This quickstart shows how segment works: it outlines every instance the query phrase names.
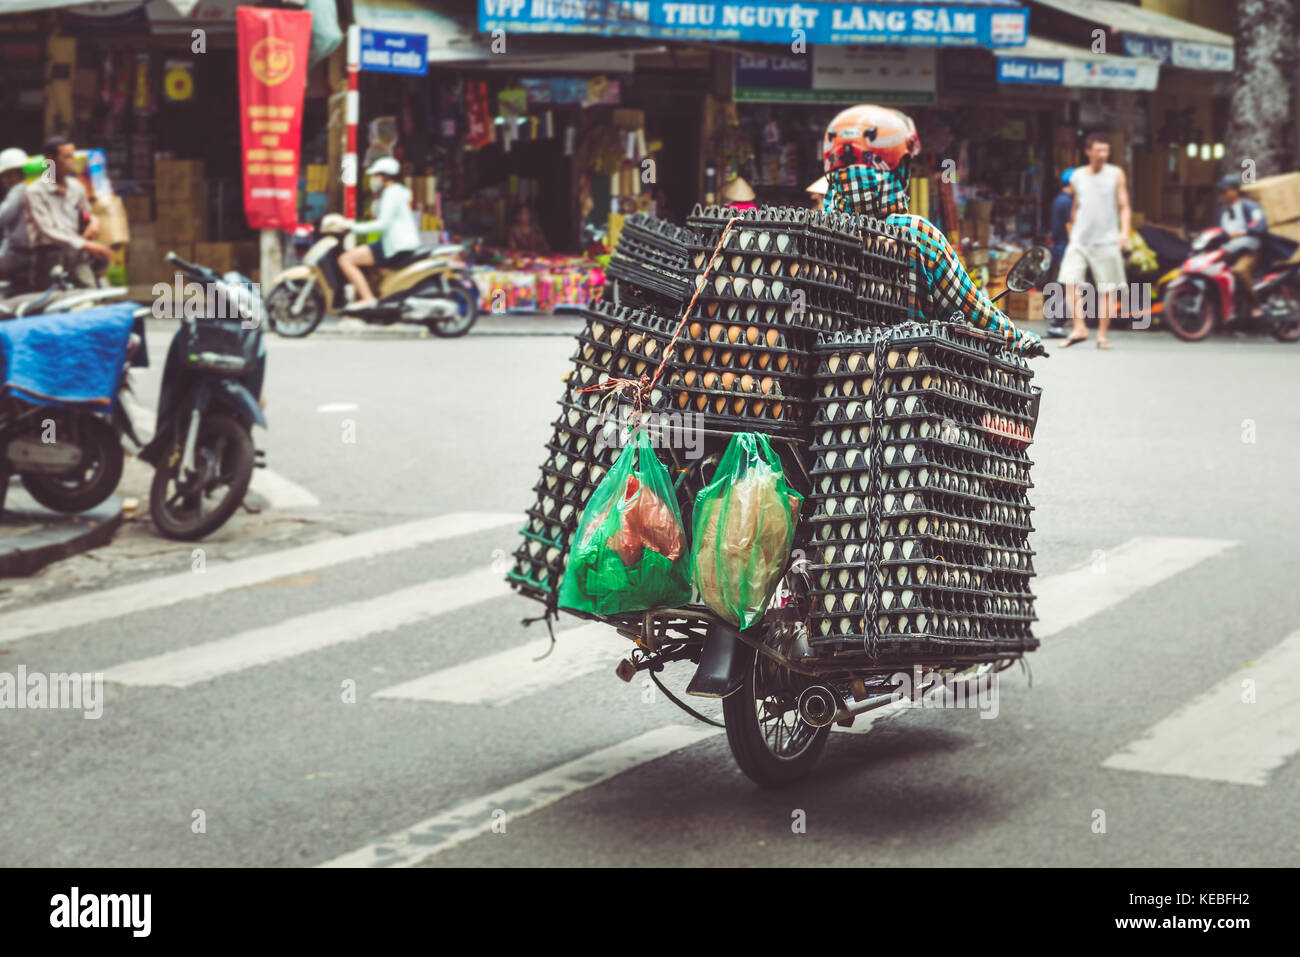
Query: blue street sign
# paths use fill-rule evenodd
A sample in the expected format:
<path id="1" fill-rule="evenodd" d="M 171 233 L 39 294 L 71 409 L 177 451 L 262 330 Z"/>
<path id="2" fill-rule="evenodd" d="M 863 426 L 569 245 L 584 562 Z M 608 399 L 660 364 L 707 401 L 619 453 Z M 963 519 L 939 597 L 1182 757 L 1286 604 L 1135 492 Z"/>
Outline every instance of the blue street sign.
<path id="1" fill-rule="evenodd" d="M 428 66 L 427 51 L 427 35 L 386 32 L 363 29 L 361 33 L 361 67 L 363 71 L 417 75 L 426 75 Z"/>

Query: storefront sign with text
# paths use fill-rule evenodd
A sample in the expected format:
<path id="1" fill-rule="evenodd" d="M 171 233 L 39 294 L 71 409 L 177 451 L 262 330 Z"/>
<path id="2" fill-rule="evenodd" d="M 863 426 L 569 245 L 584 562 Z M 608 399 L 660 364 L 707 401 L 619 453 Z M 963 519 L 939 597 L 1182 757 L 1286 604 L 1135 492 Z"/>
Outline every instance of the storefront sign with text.
<path id="1" fill-rule="evenodd" d="M 672 2 L 665 0 L 479 0 L 479 30 L 521 33 L 573 34 L 690 40 L 727 40 L 788 45 L 801 30 L 806 44 L 847 44 L 1023 46 L 1028 34 L 1028 10 L 1002 0 L 969 0 L 953 3 L 894 3 L 783 2 L 779 0 Z"/>

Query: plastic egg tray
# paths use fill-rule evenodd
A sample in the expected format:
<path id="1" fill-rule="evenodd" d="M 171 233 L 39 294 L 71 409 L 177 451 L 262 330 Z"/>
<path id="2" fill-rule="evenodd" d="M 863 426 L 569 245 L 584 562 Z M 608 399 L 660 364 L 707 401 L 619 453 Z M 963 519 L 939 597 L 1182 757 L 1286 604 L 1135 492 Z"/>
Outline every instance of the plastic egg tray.
<path id="1" fill-rule="evenodd" d="M 880 662 L 985 660 L 1021 654 L 1038 646 L 1029 629 L 1035 617 L 1029 579 L 1034 573 L 1028 535 L 1032 531 L 1028 447 L 1032 441 L 1039 403 L 1026 362 L 1004 350 L 1002 343 L 953 325 L 907 323 L 895 329 L 829 337 L 817 346 L 810 444 L 812 491 L 807 505 L 811 588 L 810 642 L 817 655 L 857 657 L 874 653 Z M 872 483 L 871 442 L 880 442 L 880 475 Z M 878 586 L 877 606 L 870 607 L 872 574 Z M 881 549 L 876 567 L 869 565 L 872 546 Z M 878 390 L 882 406 L 880 419 L 872 416 Z M 876 344 L 881 335 L 890 337 L 877 359 Z"/>
<path id="2" fill-rule="evenodd" d="M 526 510 L 527 522 L 521 530 L 523 541 L 513 554 L 515 562 L 506 579 L 522 593 L 552 605 L 567 561 L 569 545 L 586 502 L 619 455 L 618 424 L 631 402 L 625 397 L 606 390 L 582 391 L 610 377 L 636 379 L 643 375 L 651 376 L 661 360 L 676 324 L 654 314 L 601 301 L 584 311 L 585 325 L 577 340 L 572 369 L 559 402 L 560 414 L 553 426 L 532 505 Z M 663 381 L 652 391 L 646 412 L 666 407 L 671 394 Z"/>
<path id="3" fill-rule="evenodd" d="M 694 272 L 689 265 L 688 243 L 696 242 L 693 232 L 641 212 L 626 217 L 606 272 L 607 279 L 618 281 L 606 283 L 604 297 L 621 304 L 640 300 L 656 309 L 677 314 L 692 292 Z"/>

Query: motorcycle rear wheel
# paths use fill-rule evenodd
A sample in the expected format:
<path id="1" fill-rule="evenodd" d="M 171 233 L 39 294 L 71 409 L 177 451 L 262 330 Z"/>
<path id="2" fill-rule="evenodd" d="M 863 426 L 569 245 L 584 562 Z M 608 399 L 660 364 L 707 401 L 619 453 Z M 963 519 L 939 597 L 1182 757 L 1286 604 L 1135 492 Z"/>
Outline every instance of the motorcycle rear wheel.
<path id="1" fill-rule="evenodd" d="M 292 314 L 292 307 L 300 292 L 303 280 L 284 280 L 272 289 L 266 300 L 266 308 L 272 327 L 278 335 L 290 338 L 301 338 L 310 335 L 319 325 L 324 318 L 325 310 L 324 296 L 319 287 L 314 286 L 308 296 L 301 313 L 297 315 Z"/>
<path id="2" fill-rule="evenodd" d="M 167 456 L 160 460 L 150 487 L 150 513 L 156 527 L 166 537 L 178 540 L 197 540 L 220 528 L 231 516 L 243 500 L 251 480 L 254 464 L 254 448 L 251 434 L 241 423 L 226 415 L 213 414 L 203 417 L 195 450 L 196 463 L 203 469 L 202 487 L 177 482 L 178 461 L 173 465 Z M 210 511 L 204 511 L 205 494 L 215 482 L 227 485 L 227 495 Z"/>
<path id="3" fill-rule="evenodd" d="M 762 787 L 779 787 L 791 784 L 805 776 L 818 761 L 827 743 L 830 727 L 813 728 L 799 717 L 795 704 L 797 697 L 789 672 L 765 656 L 744 645 L 752 659 L 740 690 L 723 699 L 724 720 L 728 742 L 737 763 L 746 776 Z"/>
<path id="4" fill-rule="evenodd" d="M 21 482 L 32 498 L 47 508 L 64 513 L 78 513 L 94 508 L 110 497 L 117 486 L 123 472 L 124 454 L 117 433 L 109 424 L 97 417 L 86 416 L 76 425 L 84 455 L 82 462 L 75 470 L 63 474 L 21 473 Z"/>
<path id="5" fill-rule="evenodd" d="M 1283 284 L 1273 291 L 1270 300 L 1282 299 L 1290 318 L 1281 320 L 1273 319 L 1269 322 L 1270 332 L 1277 341 L 1291 343 L 1300 341 L 1300 282 L 1293 280 Z"/>
<path id="6" fill-rule="evenodd" d="M 457 304 L 457 315 L 444 319 L 429 319 L 425 324 L 429 331 L 436 336 L 443 338 L 451 338 L 463 336 L 471 329 L 477 319 L 478 309 L 477 296 L 464 286 L 453 285 L 448 296 Z M 435 292 L 440 296 L 444 295 L 440 289 Z M 419 289 L 413 295 L 419 295 Z"/>
<path id="7" fill-rule="evenodd" d="M 1181 340 L 1191 342 L 1200 341 L 1208 337 L 1219 324 L 1218 304 L 1207 290 L 1195 283 L 1181 287 L 1173 292 L 1166 302 L 1162 312 L 1172 333 Z"/>

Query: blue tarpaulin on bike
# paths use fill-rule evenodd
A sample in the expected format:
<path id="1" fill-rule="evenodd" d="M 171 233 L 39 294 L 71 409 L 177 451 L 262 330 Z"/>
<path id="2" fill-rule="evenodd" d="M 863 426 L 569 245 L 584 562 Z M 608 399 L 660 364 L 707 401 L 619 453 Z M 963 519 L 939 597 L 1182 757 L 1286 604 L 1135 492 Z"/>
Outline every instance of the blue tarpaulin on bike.
<path id="1" fill-rule="evenodd" d="M 120 303 L 71 313 L 45 315 L 0 322 L 0 372 L 3 376 L 3 392 L 37 404 L 86 404 L 112 407 L 120 383 L 137 303 Z"/>

